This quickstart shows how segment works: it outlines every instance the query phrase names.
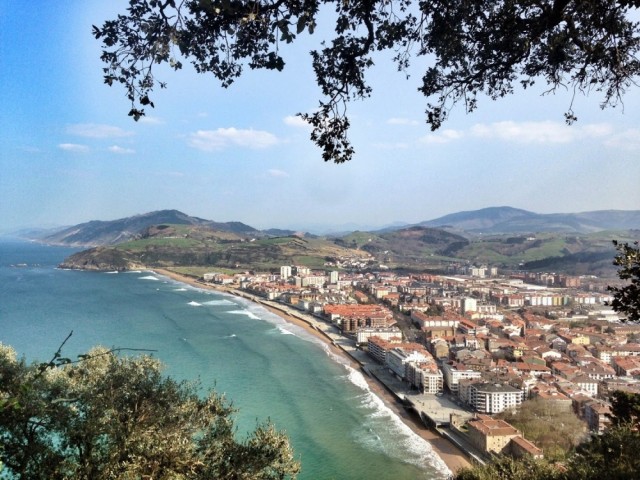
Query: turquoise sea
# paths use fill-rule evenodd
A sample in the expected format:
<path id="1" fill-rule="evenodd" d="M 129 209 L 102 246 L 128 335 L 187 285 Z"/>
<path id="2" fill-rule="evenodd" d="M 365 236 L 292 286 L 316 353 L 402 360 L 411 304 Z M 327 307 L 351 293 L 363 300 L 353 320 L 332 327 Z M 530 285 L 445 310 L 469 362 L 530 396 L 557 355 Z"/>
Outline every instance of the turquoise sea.
<path id="1" fill-rule="evenodd" d="M 395 480 L 447 478 L 448 469 L 426 441 L 417 436 L 370 391 L 361 373 L 345 365 L 318 340 L 259 306 L 235 297 L 193 288 L 149 272 L 109 273 L 68 271 L 55 268 L 73 249 L 0 239 L 0 342 L 11 345 L 29 360 L 49 360 L 69 332 L 74 331 L 63 352 L 68 358 L 85 352 L 93 345 L 150 349 L 165 363 L 167 374 L 182 379 L 199 379 L 204 389 L 213 388 L 227 396 L 239 410 L 236 418 L 239 436 L 254 429 L 257 422 L 270 419 L 278 429 L 286 431 L 302 464 L 300 479 L 361 479 L 370 478 Z"/>

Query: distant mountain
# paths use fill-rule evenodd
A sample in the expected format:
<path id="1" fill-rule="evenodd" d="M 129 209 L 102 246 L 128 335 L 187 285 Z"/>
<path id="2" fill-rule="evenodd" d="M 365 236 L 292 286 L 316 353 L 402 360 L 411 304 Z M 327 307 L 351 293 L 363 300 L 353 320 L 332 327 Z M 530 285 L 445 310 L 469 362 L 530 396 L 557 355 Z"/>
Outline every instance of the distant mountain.
<path id="1" fill-rule="evenodd" d="M 528 211 L 504 206 L 506 207 L 491 207 L 473 211 L 465 211 L 448 215 L 432 220 L 421 222 L 417 225 L 445 229 L 455 232 L 466 232 L 472 234 L 534 233 L 541 232 L 559 232 L 584 234 L 607 230 L 627 230 L 640 228 L 640 210 L 632 211 L 611 210 L 576 213 L 556 214 L 539 214 Z"/>
<path id="2" fill-rule="evenodd" d="M 123 270 L 150 267 L 186 267 L 252 270 L 276 270 L 282 265 L 301 264 L 320 269 L 346 259 L 359 259 L 358 265 L 366 264 L 367 268 L 392 268 L 417 271 L 444 271 L 452 264 L 483 264 L 505 269 L 541 269 L 572 274 L 615 275 L 612 260 L 615 254 L 612 238 L 624 242 L 637 240 L 640 229 L 621 227 L 638 225 L 638 212 L 615 211 L 541 215 L 509 207 L 496 207 L 472 212 L 460 212 L 432 221 L 442 227 L 416 225 L 390 231 L 367 232 L 356 231 L 343 235 L 320 237 L 299 232 L 273 229 L 261 231 L 240 222 L 216 222 L 190 216 L 175 210 L 164 210 L 112 221 L 92 221 L 43 236 L 40 241 L 58 244 L 95 247 L 68 258 L 61 266 L 68 268 L 107 270 Z"/>
<path id="3" fill-rule="evenodd" d="M 176 210 L 163 210 L 110 221 L 92 221 L 66 228 L 57 232 L 38 237 L 38 240 L 46 243 L 75 246 L 89 246 L 112 245 L 139 238 L 144 230 L 157 225 L 188 225 L 208 227 L 213 230 L 235 233 L 239 235 L 253 235 L 260 232 L 254 228 L 239 222 L 233 222 L 221 223 L 190 216 Z"/>

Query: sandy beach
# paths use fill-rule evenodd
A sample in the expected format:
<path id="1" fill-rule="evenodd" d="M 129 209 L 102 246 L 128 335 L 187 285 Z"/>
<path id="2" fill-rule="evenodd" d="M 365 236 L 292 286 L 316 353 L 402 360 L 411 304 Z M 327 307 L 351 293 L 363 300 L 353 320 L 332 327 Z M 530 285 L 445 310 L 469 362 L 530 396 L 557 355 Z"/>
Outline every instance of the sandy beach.
<path id="1" fill-rule="evenodd" d="M 376 395 L 407 425 L 419 436 L 429 442 L 434 450 L 451 471 L 455 473 L 458 469 L 472 466 L 464 452 L 432 430 L 425 427 L 419 419 L 411 415 L 382 384 L 368 375 L 364 376 L 372 392 Z M 290 323 L 294 324 L 327 343 L 331 351 L 345 359 L 354 369 L 359 369 L 357 362 L 342 349 L 333 344 L 327 337 L 300 318 L 289 314 L 283 309 L 276 308 L 261 302 L 263 307 Z M 207 289 L 232 294 L 236 294 L 232 289 L 202 283 L 191 277 L 168 270 L 156 268 L 152 269 L 159 274 L 180 282 L 199 288 Z"/>

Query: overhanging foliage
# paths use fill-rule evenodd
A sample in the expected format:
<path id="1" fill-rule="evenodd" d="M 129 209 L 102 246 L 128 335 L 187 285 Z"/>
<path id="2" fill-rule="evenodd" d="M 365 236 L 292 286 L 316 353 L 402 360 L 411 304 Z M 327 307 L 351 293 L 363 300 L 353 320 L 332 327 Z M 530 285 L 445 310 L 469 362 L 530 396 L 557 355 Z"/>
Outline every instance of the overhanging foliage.
<path id="1" fill-rule="evenodd" d="M 602 107 L 618 105 L 627 89 L 633 85 L 640 69 L 637 56 L 640 45 L 639 27 L 632 17 L 640 5 L 638 0 L 609 1 L 550 0 L 248 0 L 131 0 L 127 12 L 93 29 L 94 36 L 102 41 L 105 84 L 124 84 L 131 106 L 129 114 L 136 120 L 146 113 L 144 108 L 154 106 L 151 96 L 155 87 L 165 88 L 166 83 L 155 78 L 154 65 L 165 63 L 175 70 L 181 69 L 185 60 L 191 62 L 197 72 L 213 74 L 226 88 L 242 74 L 244 68 L 282 70 L 286 65 L 279 48 L 283 44 L 293 42 L 305 33 L 313 34 L 324 10 L 334 10 L 335 16 L 322 15 L 335 21 L 333 38 L 323 39 L 318 49 L 311 51 L 311 61 L 323 96 L 315 112 L 298 114 L 313 127 L 311 138 L 321 149 L 324 160 L 339 163 L 352 159 L 354 151 L 348 137 L 350 124 L 346 105 L 351 101 L 368 97 L 372 90 L 366 79 L 375 51 L 391 51 L 398 70 L 406 72 L 413 60 L 426 56 L 432 64 L 425 70 L 419 89 L 427 98 L 426 123 L 434 130 L 440 127 L 455 104 L 462 103 L 467 112 L 475 111 L 479 94 L 495 99 L 512 94 L 517 86 L 529 87 L 540 79 L 551 91 L 564 87 L 574 93 L 599 93 Z M 577 118 L 570 103 L 564 115 L 569 124 Z"/>

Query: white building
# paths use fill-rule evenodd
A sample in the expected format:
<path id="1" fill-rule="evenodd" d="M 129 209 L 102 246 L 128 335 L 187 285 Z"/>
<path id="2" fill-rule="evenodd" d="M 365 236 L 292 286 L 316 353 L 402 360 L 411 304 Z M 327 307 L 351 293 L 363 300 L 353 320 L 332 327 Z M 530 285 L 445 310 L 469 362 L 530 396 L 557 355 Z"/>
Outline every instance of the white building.
<path id="1" fill-rule="evenodd" d="M 419 388 L 423 393 L 434 394 L 442 392 L 444 383 L 443 380 L 443 375 L 434 362 L 429 362 L 425 363 L 410 363 L 408 366 L 408 370 L 409 380 L 412 385 Z"/>
<path id="2" fill-rule="evenodd" d="M 423 363 L 434 362 L 433 358 L 426 350 L 422 351 L 412 350 L 406 350 L 402 348 L 394 348 L 387 352 L 385 361 L 390 370 L 402 379 L 407 379 L 408 375 L 408 364 L 413 363 Z"/>
<path id="3" fill-rule="evenodd" d="M 327 277 L 322 275 L 307 275 L 301 277 L 301 286 L 304 287 L 315 286 L 319 288 L 323 287 L 326 283 Z"/>
<path id="4" fill-rule="evenodd" d="M 467 297 L 462 300 L 462 313 L 465 314 L 471 312 L 476 312 L 477 310 L 477 303 L 476 299 L 475 299 Z"/>
<path id="5" fill-rule="evenodd" d="M 292 270 L 291 266 L 281 266 L 280 269 L 280 276 L 282 280 L 287 280 L 292 274 Z"/>
<path id="6" fill-rule="evenodd" d="M 367 344 L 369 338 L 374 336 L 382 339 L 388 341 L 392 339 L 402 339 L 402 332 L 398 327 L 392 326 L 393 327 L 381 328 L 359 328 L 356 333 L 356 344 L 359 345 Z"/>
<path id="7" fill-rule="evenodd" d="M 481 378 L 481 373 L 477 371 L 469 369 L 465 365 L 455 362 L 446 362 L 442 365 L 442 369 L 445 383 L 451 392 L 458 393 L 459 380 L 463 379 Z"/>
<path id="8" fill-rule="evenodd" d="M 464 401 L 478 412 L 488 414 L 496 414 L 509 409 L 515 408 L 522 403 L 523 395 L 522 391 L 510 385 L 497 384 L 486 382 L 469 384 Z"/>

